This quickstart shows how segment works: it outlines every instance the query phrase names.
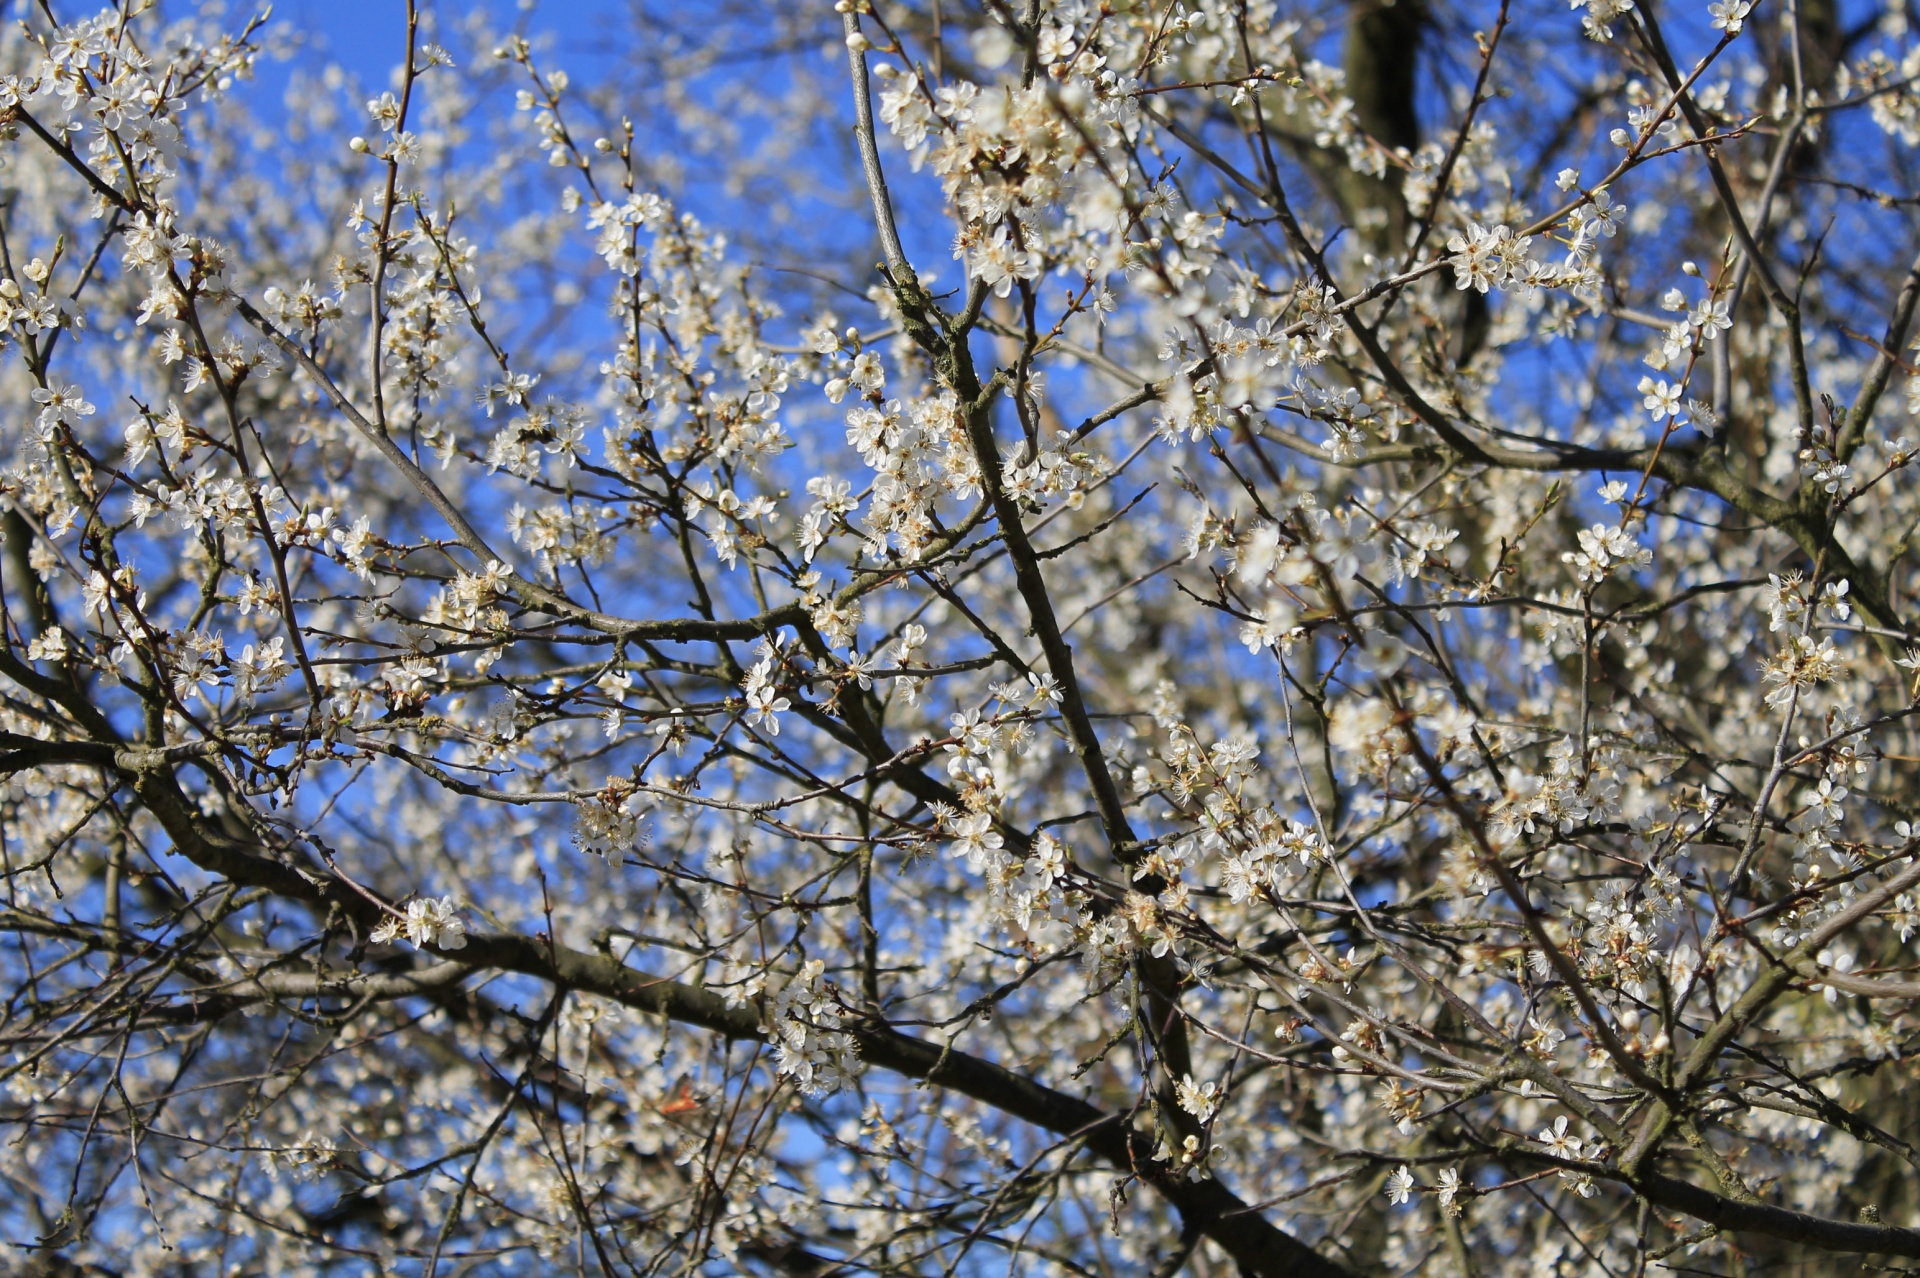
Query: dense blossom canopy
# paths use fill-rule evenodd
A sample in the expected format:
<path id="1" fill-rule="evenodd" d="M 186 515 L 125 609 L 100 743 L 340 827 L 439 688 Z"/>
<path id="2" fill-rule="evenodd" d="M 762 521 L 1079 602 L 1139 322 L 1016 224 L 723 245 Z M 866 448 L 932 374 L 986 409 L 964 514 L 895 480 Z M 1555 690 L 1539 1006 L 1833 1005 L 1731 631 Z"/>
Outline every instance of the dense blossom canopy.
<path id="1" fill-rule="evenodd" d="M 1838 1273 L 1920 1256 L 1920 1020 L 1920 634 L 1913 313 L 1920 296 L 1920 14 L 1818 0 L 1362 0 L 895 0 L 627 5 L 586 52 L 457 6 L 409 11 L 390 86 L 361 88 L 260 16 L 137 0 L 91 14 L 43 0 L 0 36 L 0 1224 L 14 1265 L 54 1274 L 1579 1275 Z"/>

